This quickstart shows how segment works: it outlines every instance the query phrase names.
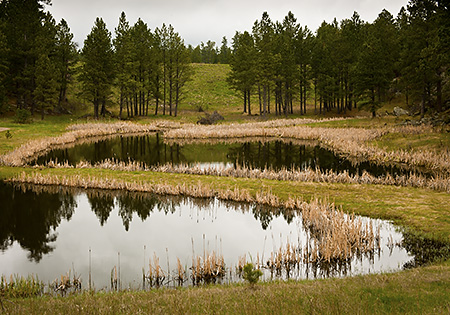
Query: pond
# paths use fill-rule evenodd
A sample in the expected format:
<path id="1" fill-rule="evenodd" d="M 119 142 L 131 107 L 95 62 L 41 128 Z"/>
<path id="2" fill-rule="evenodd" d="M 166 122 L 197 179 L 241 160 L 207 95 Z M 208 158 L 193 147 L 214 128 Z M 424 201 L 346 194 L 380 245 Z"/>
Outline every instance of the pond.
<path id="1" fill-rule="evenodd" d="M 190 165 L 200 165 L 204 167 L 243 167 L 264 169 L 271 168 L 275 170 L 285 169 L 319 169 L 323 171 L 332 171 L 337 172 L 348 171 L 350 175 L 356 174 L 361 175 L 364 170 L 374 176 L 382 176 L 388 173 L 393 176 L 407 174 L 412 170 L 396 166 L 385 166 L 363 161 L 355 163 L 337 155 L 333 152 L 323 148 L 312 141 L 291 141 L 264 139 L 257 139 L 253 141 L 231 142 L 217 142 L 213 143 L 203 142 L 180 143 L 174 142 L 168 143 L 158 134 L 141 136 L 121 136 L 108 138 L 89 143 L 78 144 L 67 148 L 55 149 L 32 162 L 41 165 L 51 160 L 62 162 L 66 161 L 72 166 L 83 160 L 93 164 L 108 159 L 113 159 L 126 162 L 130 160 L 142 163 L 148 167 L 167 164 L 177 165 L 181 164 Z"/>
<path id="2" fill-rule="evenodd" d="M 206 266 L 206 262 L 214 258 L 223 268 L 223 274 L 212 281 L 223 283 L 242 281 L 237 272 L 244 262 L 252 261 L 262 267 L 264 280 L 293 278 L 300 279 L 363 274 L 398 270 L 413 260 L 413 256 L 401 246 L 402 236 L 392 224 L 386 221 L 357 218 L 365 226 L 370 226 L 370 230 L 379 231 L 379 246 L 369 251 L 357 250 L 347 260 L 315 261 L 310 253 L 317 242 L 314 229 L 305 225 L 301 212 L 266 208 L 256 205 L 225 202 L 214 199 L 200 199 L 159 196 L 126 192 L 109 192 L 97 190 L 77 191 L 54 187 L 23 186 L 0 183 L 0 195 L 2 202 L 0 213 L 0 275 L 18 274 L 22 275 L 35 274 L 47 284 L 69 272 L 81 278 L 83 288 L 111 289 L 111 277 L 119 279 L 120 287 L 138 289 L 154 284 L 168 286 L 200 284 L 208 281 L 204 278 L 194 282 L 193 271 L 198 266 Z M 158 266 L 165 278 L 156 283 L 155 272 Z M 273 264 L 280 255 L 284 257 L 283 264 L 279 269 Z M 288 257 L 298 257 L 294 264 L 287 267 Z M 177 281 L 177 275 L 181 269 L 184 273 L 183 281 Z"/>

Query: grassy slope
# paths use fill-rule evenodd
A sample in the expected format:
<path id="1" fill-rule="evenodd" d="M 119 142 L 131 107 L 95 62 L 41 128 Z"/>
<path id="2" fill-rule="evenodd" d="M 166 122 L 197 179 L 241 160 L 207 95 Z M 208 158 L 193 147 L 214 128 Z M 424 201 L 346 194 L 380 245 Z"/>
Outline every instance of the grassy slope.
<path id="1" fill-rule="evenodd" d="M 376 312 L 449 313 L 450 262 L 442 264 L 389 275 L 380 275 L 330 280 L 264 284 L 254 290 L 238 285 L 227 287 L 195 288 L 179 290 L 162 290 L 144 293 L 139 292 L 114 294 L 85 294 L 67 299 L 43 298 L 2 301 L 8 312 L 22 313 L 27 309 L 35 313 L 41 313 L 50 309 L 59 312 L 87 312 L 104 313 L 113 311 L 125 313 L 143 311 L 166 312 L 215 312 L 254 313 L 262 311 L 273 313 L 281 309 L 291 313 L 302 310 L 307 313 Z M 99 177 L 117 177 L 127 181 L 147 181 L 155 183 L 191 183 L 206 182 L 217 188 L 233 188 L 237 186 L 247 189 L 253 193 L 262 189 L 269 189 L 283 199 L 293 196 L 328 198 L 348 211 L 370 216 L 394 219 L 397 223 L 411 227 L 437 239 L 450 240 L 450 214 L 448 194 L 420 189 L 387 186 L 284 182 L 175 174 L 114 172 L 101 170 L 63 170 L 51 169 L 38 172 L 70 176 L 74 174 Z M 229 68 L 225 65 L 194 65 L 197 71 L 192 82 L 188 83 L 189 92 L 185 96 L 184 104 L 180 108 L 181 113 L 180 121 L 195 121 L 204 114 L 195 111 L 198 105 L 209 112 L 217 110 L 228 120 L 241 121 L 248 118 L 242 115 L 241 102 L 239 95 L 228 89 L 223 81 Z M 41 122 L 37 117 L 33 124 L 27 125 L 14 124 L 11 119 L 0 118 L 0 127 L 10 128 L 11 140 L 5 137 L 5 131 L 0 132 L 0 154 L 7 152 L 36 137 L 55 136 L 64 132 L 65 127 L 72 122 L 73 117 L 47 117 Z M 444 132 L 404 139 L 401 135 L 389 135 L 375 143 L 386 148 L 441 148 L 447 144 L 448 137 Z M 320 123 L 321 126 L 340 127 L 359 127 L 392 125 L 398 123 L 395 118 L 385 117 L 373 120 L 357 118 L 341 122 Z M 0 179 L 9 178 L 23 171 L 34 172 L 39 170 L 0 167 Z M 140 120 L 144 122 L 152 118 Z"/>

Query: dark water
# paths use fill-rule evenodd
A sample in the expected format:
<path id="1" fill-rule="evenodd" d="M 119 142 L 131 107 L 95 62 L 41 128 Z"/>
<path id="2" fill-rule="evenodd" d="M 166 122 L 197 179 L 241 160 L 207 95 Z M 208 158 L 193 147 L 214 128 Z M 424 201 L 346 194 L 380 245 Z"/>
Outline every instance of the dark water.
<path id="1" fill-rule="evenodd" d="M 56 187 L 50 188 L 34 186 L 14 186 L 0 182 L 0 195 L 2 203 L 0 210 L 0 275 L 18 274 L 23 275 L 34 274 L 47 283 L 71 271 L 81 276 L 83 288 L 88 288 L 89 269 L 91 269 L 92 285 L 97 289 L 109 287 L 111 271 L 114 266 L 120 267 L 122 287 L 142 288 L 142 270 L 149 272 L 149 259 L 158 256 L 163 270 L 176 270 L 177 257 L 186 268 L 192 266 L 193 257 L 214 251 L 224 257 L 228 275 L 233 273 L 240 257 L 246 255 L 248 261 L 259 258 L 263 264 L 271 254 L 288 243 L 304 246 L 310 237 L 302 222 L 300 214 L 253 205 L 221 202 L 217 200 L 159 196 L 126 192 L 84 191 L 73 191 Z M 413 260 L 411 254 L 399 245 L 403 238 L 391 223 L 379 220 L 370 220 L 375 230 L 379 225 L 381 229 L 381 250 L 372 255 L 355 257 L 343 266 L 336 265 L 329 269 L 312 269 L 306 265 L 300 265 L 290 276 L 297 279 L 333 276 L 341 276 L 398 270 Z M 240 281 L 236 276 L 227 276 L 222 282 Z M 266 270 L 264 280 L 270 280 L 270 274 Z"/>
<path id="2" fill-rule="evenodd" d="M 94 163 L 113 158 L 119 161 L 138 161 L 149 167 L 168 163 L 173 164 L 186 164 L 190 165 L 199 164 L 205 167 L 229 167 L 244 166 L 252 168 L 272 168 L 279 171 L 281 168 L 296 169 L 318 168 L 323 171 L 331 170 L 336 172 L 347 171 L 351 174 L 361 174 L 364 170 L 375 176 L 382 176 L 388 173 L 392 175 L 409 174 L 410 170 L 406 170 L 395 166 L 383 166 L 363 161 L 357 164 L 338 156 L 331 151 L 314 144 L 302 144 L 280 141 L 258 141 L 239 143 L 217 143 L 213 144 L 203 143 L 180 144 L 176 143 L 168 144 L 163 141 L 160 135 L 156 135 L 117 137 L 90 143 L 81 144 L 65 149 L 56 149 L 36 160 L 36 164 L 44 164 L 51 160 L 62 162 L 67 160 L 72 166 L 83 160 Z"/>

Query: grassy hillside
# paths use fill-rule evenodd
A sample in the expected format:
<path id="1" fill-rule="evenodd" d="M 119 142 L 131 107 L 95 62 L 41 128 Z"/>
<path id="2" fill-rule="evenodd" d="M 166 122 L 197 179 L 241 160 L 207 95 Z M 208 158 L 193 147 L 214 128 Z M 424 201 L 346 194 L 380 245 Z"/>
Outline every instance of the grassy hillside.
<path id="1" fill-rule="evenodd" d="M 193 75 L 191 80 L 186 83 L 185 88 L 185 93 L 181 105 L 181 110 L 195 112 L 202 110 L 211 112 L 216 110 L 224 114 L 233 113 L 240 111 L 242 101 L 240 95 L 230 87 L 226 80 L 227 76 L 230 71 L 229 65 L 223 64 L 192 64 L 193 70 Z"/>

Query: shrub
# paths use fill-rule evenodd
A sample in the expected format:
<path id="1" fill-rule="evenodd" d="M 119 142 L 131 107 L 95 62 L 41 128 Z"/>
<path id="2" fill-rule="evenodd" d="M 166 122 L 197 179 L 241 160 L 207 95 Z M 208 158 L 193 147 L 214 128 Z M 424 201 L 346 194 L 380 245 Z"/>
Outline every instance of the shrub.
<path id="1" fill-rule="evenodd" d="M 16 112 L 14 120 L 17 123 L 23 124 L 31 122 L 31 112 L 25 109 L 17 109 Z"/>
<path id="2" fill-rule="evenodd" d="M 261 276 L 262 276 L 262 271 L 258 269 L 254 269 L 254 267 L 252 263 L 248 263 L 244 266 L 243 271 L 243 278 L 249 282 L 252 286 L 256 284 Z"/>

